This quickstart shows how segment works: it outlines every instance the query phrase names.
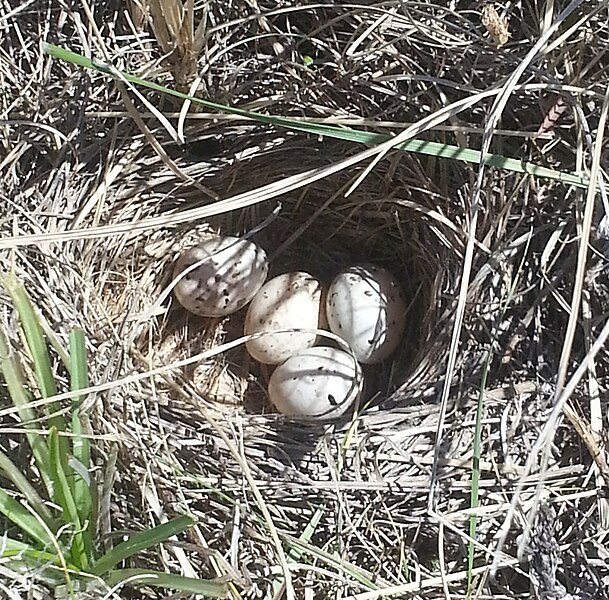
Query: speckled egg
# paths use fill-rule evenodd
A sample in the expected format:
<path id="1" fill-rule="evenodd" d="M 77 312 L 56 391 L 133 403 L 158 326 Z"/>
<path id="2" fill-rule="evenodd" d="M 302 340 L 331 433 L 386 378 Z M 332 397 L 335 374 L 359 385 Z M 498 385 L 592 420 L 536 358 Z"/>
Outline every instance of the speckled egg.
<path id="1" fill-rule="evenodd" d="M 267 282 L 257 293 L 248 308 L 244 330 L 245 335 L 268 332 L 264 335 L 248 340 L 245 345 L 252 357 L 265 364 L 279 364 L 295 353 L 314 345 L 317 338 L 316 334 L 309 331 L 282 332 L 274 333 L 274 331 L 299 328 L 305 330 L 319 329 L 322 310 L 322 287 L 319 281 L 306 272 L 293 272 L 280 275 Z"/>
<path id="2" fill-rule="evenodd" d="M 350 354 L 338 349 L 327 347 L 315 347 L 298 352 L 277 367 L 271 376 L 268 388 L 269 398 L 278 411 L 287 416 L 312 418 L 321 420 L 336 418 L 345 413 L 361 392 L 363 381 L 360 366 Z"/>
<path id="3" fill-rule="evenodd" d="M 229 236 L 225 237 L 212 237 L 185 251 L 177 261 L 174 271 L 174 278 L 199 261 L 204 262 L 183 276 L 174 288 L 174 295 L 183 307 L 195 314 L 207 317 L 221 317 L 229 315 L 239 310 L 249 302 L 263 285 L 268 273 L 268 263 L 265 251 L 252 241 Z"/>
<path id="4" fill-rule="evenodd" d="M 398 282 L 387 270 L 373 265 L 365 264 L 353 266 L 337 275 L 329 287 L 326 308 L 328 325 L 331 331 L 346 341 L 360 362 L 364 364 L 378 363 L 389 357 L 399 345 L 405 326 L 406 305 Z"/>

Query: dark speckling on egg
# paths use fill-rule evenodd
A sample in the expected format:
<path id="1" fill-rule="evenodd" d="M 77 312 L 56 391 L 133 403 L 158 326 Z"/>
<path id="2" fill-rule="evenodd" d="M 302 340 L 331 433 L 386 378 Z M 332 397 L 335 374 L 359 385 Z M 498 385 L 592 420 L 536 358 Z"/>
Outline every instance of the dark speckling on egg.
<path id="1" fill-rule="evenodd" d="M 399 284 L 386 269 L 373 265 L 366 264 L 353 266 L 338 274 L 330 286 L 328 294 L 327 311 L 328 326 L 332 332 L 339 335 L 349 343 L 358 359 L 365 364 L 375 364 L 388 358 L 396 349 L 403 331 L 406 308 Z M 344 315 L 345 321 L 340 318 Z"/>
<path id="2" fill-rule="evenodd" d="M 178 260 L 174 268 L 174 275 L 181 272 L 195 264 L 200 263 L 195 270 L 184 275 L 174 289 L 174 296 L 185 308 L 202 316 L 213 317 L 226 316 L 235 312 L 248 303 L 265 281 L 268 270 L 268 265 L 264 251 L 253 242 L 235 237 L 214 236 L 204 240 L 197 245 L 185 251 Z"/>

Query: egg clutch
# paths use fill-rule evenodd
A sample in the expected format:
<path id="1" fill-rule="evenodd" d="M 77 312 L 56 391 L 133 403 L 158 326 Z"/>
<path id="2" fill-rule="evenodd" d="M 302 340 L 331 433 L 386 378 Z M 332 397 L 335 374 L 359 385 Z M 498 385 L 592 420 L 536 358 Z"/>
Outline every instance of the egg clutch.
<path id="1" fill-rule="evenodd" d="M 377 364 L 388 358 L 398 347 L 405 327 L 406 305 L 398 282 L 386 269 L 370 264 L 354 265 L 337 274 L 326 291 L 312 274 L 302 271 L 283 273 L 266 282 L 269 268 L 265 251 L 251 240 L 227 236 L 213 236 L 186 250 L 177 261 L 174 270 L 174 295 L 181 305 L 192 313 L 206 317 L 223 317 L 234 313 L 248 305 L 244 328 L 247 350 L 255 360 L 268 365 L 277 365 L 270 378 L 268 387 L 269 399 L 278 411 L 288 416 L 318 419 L 333 419 L 345 413 L 359 395 L 363 387 L 362 364 Z M 344 341 L 350 352 L 334 347 L 332 340 L 316 334 L 319 329 L 330 331 Z"/>

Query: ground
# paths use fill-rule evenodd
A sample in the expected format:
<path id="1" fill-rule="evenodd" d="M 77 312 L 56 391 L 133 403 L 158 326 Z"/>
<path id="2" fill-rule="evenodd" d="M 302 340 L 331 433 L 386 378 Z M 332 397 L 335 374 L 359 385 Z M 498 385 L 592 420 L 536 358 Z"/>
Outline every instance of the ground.
<path id="1" fill-rule="evenodd" d="M 608 598 L 609 576 L 605 543 L 608 528 L 606 436 L 608 354 L 605 349 L 607 309 L 605 141 L 608 2 L 530 0 L 519 2 L 295 2 L 275 0 L 194 3 L 163 0 L 96 3 L 6 0 L 0 9 L 0 177 L 0 274 L 13 273 L 23 282 L 45 326 L 64 346 L 73 327 L 85 330 L 91 386 L 85 402 L 100 504 L 95 541 L 99 550 L 178 515 L 191 514 L 197 523 L 179 537 L 136 554 L 125 565 L 229 582 L 230 598 L 463 598 Z M 180 252 L 210 231 L 234 235 L 251 234 L 270 256 L 271 276 L 291 269 L 308 270 L 326 284 L 340 268 L 363 260 L 388 267 L 399 279 L 408 302 L 408 324 L 401 347 L 391 360 L 366 370 L 367 391 L 353 414 L 333 424 L 294 423 L 274 413 L 265 393 L 270 370 L 249 358 L 239 340 L 244 314 L 212 320 L 187 314 L 171 296 L 172 266 Z M 1 447 L 34 483 L 37 475 L 25 450 L 23 425 L 0 382 Z M 10 296 L 0 288 L 0 323 L 30 380 L 31 371 Z M 46 596 L 51 588 L 33 572 L 17 574 L 9 565 L 0 575 L 5 594 Z M 117 76 L 118 70 L 222 106 L 194 105 Z M 166 589 L 101 588 L 92 597 L 167 598 Z M 50 56 L 48 43 L 96 60 L 90 69 Z M 68 389 L 59 359 L 53 367 L 62 392 Z M 9 521 L 0 521 L 9 536 L 17 535 Z"/>

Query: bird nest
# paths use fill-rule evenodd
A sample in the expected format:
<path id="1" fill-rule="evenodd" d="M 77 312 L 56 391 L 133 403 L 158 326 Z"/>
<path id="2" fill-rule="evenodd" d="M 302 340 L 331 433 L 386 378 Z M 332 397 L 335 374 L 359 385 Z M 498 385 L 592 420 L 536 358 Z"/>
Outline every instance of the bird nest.
<path id="1" fill-rule="evenodd" d="M 478 164 L 393 149 L 369 170 L 372 158 L 358 159 L 365 147 L 323 136 L 287 130 L 236 116 L 193 112 L 184 125 L 185 144 L 178 145 L 135 95 L 131 114 L 123 111 L 130 94 L 117 95 L 105 74 L 77 72 L 55 61 L 41 97 L 21 93 L 31 78 L 42 83 L 32 51 L 15 32 L 8 35 L 19 71 L 2 66 L 14 89 L 8 138 L 17 150 L 5 155 L 4 204 L 2 268 L 16 270 L 47 323 L 63 339 L 75 324 L 88 334 L 92 382 L 103 386 L 89 402 L 99 466 L 104 469 L 107 495 L 102 533 L 137 529 L 185 511 L 199 519 L 178 547 L 138 556 L 135 564 L 230 579 L 245 598 L 268 597 L 283 583 L 299 597 L 349 596 L 376 598 L 391 593 L 463 594 L 473 573 L 486 593 L 514 596 L 531 586 L 549 595 L 564 585 L 603 598 L 599 510 L 594 456 L 583 435 L 607 381 L 607 353 L 600 351 L 587 386 L 575 388 L 576 416 L 547 433 L 567 326 L 577 252 L 578 193 L 544 179 L 487 168 L 477 183 Z M 419 138 L 479 149 L 490 106 L 483 98 L 460 111 L 443 110 L 509 77 L 535 42 L 533 7 L 513 9 L 508 49 L 502 48 L 478 13 L 413 2 L 316 5 L 303 11 L 284 2 L 209 3 L 209 26 L 198 64 L 203 75 L 198 92 L 213 100 L 275 115 L 292 116 L 394 135 L 436 113 L 445 117 L 420 129 Z M 368 261 L 388 268 L 400 281 L 408 306 L 407 327 L 398 351 L 383 364 L 366 368 L 367 394 L 347 421 L 304 425 L 276 415 L 265 394 L 269 371 L 250 358 L 241 342 L 244 311 L 220 320 L 189 315 L 172 297 L 170 285 L 176 257 L 208 232 L 252 236 L 269 254 L 271 275 L 304 269 L 326 283 L 344 266 Z M 493 150 L 568 171 L 575 169 L 578 120 L 568 112 L 562 129 L 530 139 L 555 99 L 539 87 L 512 91 Z M 172 82 L 148 22 L 108 2 L 98 17 L 118 67 Z M 568 372 L 573 373 L 600 329 L 607 304 L 603 247 L 599 248 L 586 278 L 586 333 L 575 337 Z M 604 47 L 602 18 L 589 21 L 587 48 Z M 176 105 L 148 91 L 144 97 L 177 124 Z M 90 33 L 70 17 L 70 31 L 56 30 L 57 39 L 85 39 Z M 561 449 L 536 463 L 539 438 Z M 49 25 L 40 14 L 27 15 L 44 40 Z M 516 552 L 523 532 L 536 540 L 523 555 Z M 32 126 L 30 115 L 43 115 L 52 131 Z M 175 82 L 182 88 L 190 77 L 184 62 Z M 594 121 L 599 104 L 595 95 L 584 116 Z M 591 90 L 603 71 L 597 64 L 589 75 Z M 477 477 L 478 502 L 472 500 L 472 473 Z M 538 66 L 559 58 L 554 47 Z M 538 574 L 549 564 L 555 570 L 548 580 Z M 324 172 L 296 185 L 294 177 Z M 492 562 L 498 570 L 494 578 L 485 579 Z M 129 41 L 137 51 L 118 52 Z M 480 518 L 472 530 L 470 512 Z M 472 227 L 476 241 L 467 249 Z"/>
<path id="2" fill-rule="evenodd" d="M 349 195 L 344 195 L 364 167 L 336 175 L 291 194 L 282 195 L 280 201 L 265 201 L 236 215 L 214 219 L 209 224 L 213 231 L 224 234 L 239 235 L 259 229 L 262 222 L 267 224 L 252 237 L 268 252 L 271 276 L 297 270 L 310 272 L 326 286 L 339 270 L 355 263 L 371 262 L 388 268 L 399 279 L 408 302 L 408 326 L 398 352 L 384 365 L 368 368 L 367 378 L 374 393 L 373 403 L 377 404 L 390 396 L 415 373 L 423 356 L 428 356 L 429 342 L 436 335 L 439 316 L 447 303 L 435 298 L 450 259 L 458 256 L 437 244 L 438 236 L 454 237 L 454 231 L 441 233 L 442 225 L 436 222 L 426 200 L 406 191 L 408 162 L 391 160 L 383 164 Z M 251 361 L 242 344 L 190 368 L 196 388 L 207 399 L 226 400 L 246 414 L 258 415 L 269 412 L 264 390 L 267 371 Z M 317 140 L 294 143 L 283 139 L 272 152 L 261 152 L 236 168 L 229 168 L 207 184 L 214 189 L 225 189 L 229 197 L 250 190 L 260 182 L 282 181 L 304 167 L 315 170 L 331 159 L 339 160 L 349 149 L 344 145 L 324 142 L 323 157 Z M 175 301 L 168 308 L 162 328 L 154 334 L 153 347 L 163 348 L 167 361 L 229 342 L 242 336 L 244 311 L 222 320 L 188 316 Z M 158 287 L 150 290 L 151 297 L 159 297 L 172 278 L 171 263 L 179 250 L 195 242 L 201 234 L 197 228 L 188 227 L 172 232 L 167 241 L 167 250 L 162 258 L 165 277 L 150 281 Z M 289 155 L 290 161 L 274 162 L 275 153 Z M 230 392 L 231 383 L 240 391 Z M 143 338 L 140 343 L 148 345 L 149 339 Z"/>

